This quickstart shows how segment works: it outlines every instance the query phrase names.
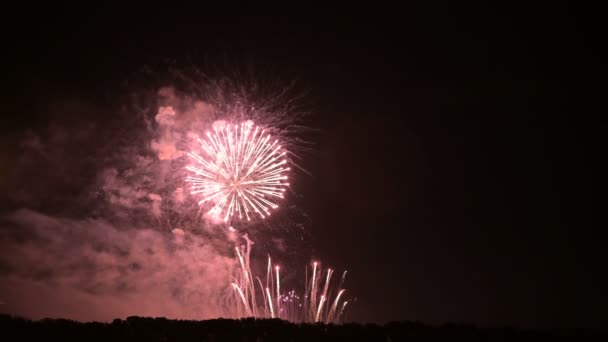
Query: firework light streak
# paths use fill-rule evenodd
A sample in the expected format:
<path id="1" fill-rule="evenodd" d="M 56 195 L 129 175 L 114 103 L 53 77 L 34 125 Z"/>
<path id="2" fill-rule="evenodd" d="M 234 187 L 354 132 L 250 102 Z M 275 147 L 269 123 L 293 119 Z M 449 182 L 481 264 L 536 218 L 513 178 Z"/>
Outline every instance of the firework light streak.
<path id="1" fill-rule="evenodd" d="M 277 280 L 276 287 L 276 300 L 277 310 L 280 311 L 280 301 L 281 297 L 280 292 L 280 285 L 279 270 L 279 266 L 275 266 L 276 272 L 276 282 Z"/>
<path id="2" fill-rule="evenodd" d="M 347 301 L 341 302 L 345 290 L 342 286 L 347 272 L 344 272 L 337 287 L 331 283 L 333 270 L 328 268 L 323 282 L 319 276 L 323 270 L 317 261 L 313 263 L 313 275 L 311 279 L 306 281 L 303 297 L 298 296 L 293 289 L 281 295 L 279 266 L 275 266 L 273 276 L 271 257 L 268 257 L 266 284 L 263 284 L 261 279 L 256 276 L 259 289 L 257 290 L 253 279 L 248 257 L 242 257 L 249 255 L 252 242 L 245 236 L 247 242 L 246 246 L 236 247 L 240 268 L 237 276 L 232 284 L 234 291 L 236 304 L 233 315 L 237 317 L 279 318 L 295 322 L 311 322 L 340 323 Z M 263 300 L 263 307 L 256 304 L 256 299 L 259 295 Z"/>
<path id="3" fill-rule="evenodd" d="M 328 321 L 330 321 L 331 322 L 333 318 L 339 301 L 341 296 L 344 292 L 346 290 L 342 289 L 338 292 L 338 293 L 330 310 L 328 316 Z"/>
<path id="4" fill-rule="evenodd" d="M 213 132 L 206 132 L 206 139 L 198 139 L 202 153 L 191 152 L 187 153 L 195 163 L 186 167 L 192 174 L 185 179 L 191 184 L 191 193 L 200 197 L 199 206 L 210 204 L 211 208 L 208 212 L 212 216 L 222 219 L 226 222 L 230 220 L 250 220 L 256 215 L 263 219 L 271 214 L 271 210 L 278 208 L 277 202 L 284 197 L 284 193 L 288 185 L 286 172 L 290 170 L 287 166 L 286 154 L 281 145 L 261 128 L 254 125 L 252 121 L 245 121 L 238 124 L 230 124 L 223 121 L 216 121 L 213 126 Z"/>
<path id="5" fill-rule="evenodd" d="M 269 305 L 271 313 L 271 318 L 274 318 L 275 316 L 272 301 L 272 297 L 270 293 L 270 291 L 268 287 L 266 287 L 266 292 L 268 297 Z"/>
<path id="6" fill-rule="evenodd" d="M 319 321 L 319 316 L 321 312 L 325 299 L 325 296 L 321 295 L 320 301 L 314 321 L 317 322 Z"/>

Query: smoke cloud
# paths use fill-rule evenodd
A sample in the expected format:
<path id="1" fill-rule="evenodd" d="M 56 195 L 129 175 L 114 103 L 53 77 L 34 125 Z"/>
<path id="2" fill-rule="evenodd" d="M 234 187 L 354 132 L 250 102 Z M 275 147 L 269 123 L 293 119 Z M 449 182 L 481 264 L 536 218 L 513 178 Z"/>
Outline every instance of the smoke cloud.
<path id="1" fill-rule="evenodd" d="M 80 320 L 106 320 L 133 315 L 194 319 L 229 317 L 230 281 L 236 264 L 233 253 L 236 240 L 201 216 L 196 205 L 188 196 L 180 173 L 187 161 L 184 154 L 197 136 L 197 131 L 213 120 L 214 107 L 206 103 L 176 96 L 172 88 L 163 88 L 157 94 L 158 109 L 132 113 L 115 121 L 89 121 L 58 115 L 45 129 L 28 131 L 20 141 L 20 150 L 5 189 L 7 207 L 0 216 L 0 311 L 32 318 L 59 317 Z M 94 113 L 102 110 L 83 103 L 60 106 L 60 113 Z"/>
<path id="2" fill-rule="evenodd" d="M 231 316 L 232 290 L 229 286 L 236 267 L 234 248 L 241 241 L 241 233 L 226 229 L 205 216 L 187 190 L 188 186 L 183 180 L 189 152 L 197 143 L 198 137 L 218 119 L 250 119 L 265 126 L 276 137 L 289 137 L 299 130 L 288 91 L 284 88 L 276 94 L 249 94 L 246 89 L 264 89 L 253 84 L 245 86 L 227 81 L 198 83 L 186 92 L 168 86 L 153 92 L 140 91 L 125 103 L 106 107 L 81 100 L 62 99 L 46 105 L 44 115 L 48 122 L 29 129 L 15 143 L 18 147 L 9 154 L 3 153 L 0 171 L 0 312 L 35 318 L 49 317 L 104 321 L 132 315 L 195 319 Z M 303 234 L 302 226 L 287 216 L 284 225 L 288 235 Z M 285 250 L 295 250 L 280 239 L 265 239 Z M 270 243 L 259 243 L 267 252 Z M 297 140 L 287 138 L 284 145 Z"/>
<path id="3" fill-rule="evenodd" d="M 210 240 L 177 229 L 172 232 L 160 232 L 155 229 L 140 227 L 133 229 L 119 228 L 104 220 L 98 219 L 77 220 L 53 217 L 31 210 L 21 209 L 6 217 L 0 240 L 3 270 L 0 283 L 4 311 L 33 318 L 60 317 L 82 320 L 106 320 L 133 315 L 196 319 L 227 316 L 231 314 L 226 309 L 227 291 L 226 281 L 231 277 L 235 263 L 232 257 L 221 254 Z"/>

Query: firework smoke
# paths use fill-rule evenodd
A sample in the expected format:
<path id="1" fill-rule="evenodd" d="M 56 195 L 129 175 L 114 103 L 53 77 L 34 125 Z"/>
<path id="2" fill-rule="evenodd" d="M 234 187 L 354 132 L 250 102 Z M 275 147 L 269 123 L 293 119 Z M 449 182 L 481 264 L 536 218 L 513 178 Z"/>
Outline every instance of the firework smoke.
<path id="1" fill-rule="evenodd" d="M 47 317 L 69 318 L 79 320 L 109 321 L 134 315 L 188 319 L 209 319 L 219 317 L 231 317 L 230 300 L 232 293 L 226 286 L 227 280 L 239 267 L 230 253 L 221 249 L 222 243 L 178 229 L 166 232 L 141 226 L 137 227 L 119 226 L 103 219 L 79 219 L 54 217 L 30 210 L 22 209 L 0 220 L 0 248 L 3 252 L 0 256 L 0 264 L 4 270 L 0 276 L 0 299 L 5 303 L 0 309 L 9 313 L 37 319 Z"/>

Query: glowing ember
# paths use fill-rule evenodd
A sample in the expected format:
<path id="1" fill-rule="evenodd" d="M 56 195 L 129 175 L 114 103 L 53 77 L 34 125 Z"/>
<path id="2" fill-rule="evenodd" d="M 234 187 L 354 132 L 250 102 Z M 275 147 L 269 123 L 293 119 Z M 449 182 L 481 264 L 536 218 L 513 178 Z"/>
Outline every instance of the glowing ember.
<path id="1" fill-rule="evenodd" d="M 270 215 L 270 211 L 278 207 L 276 202 L 284 197 L 285 188 L 289 185 L 285 172 L 291 169 L 286 166 L 285 152 L 277 140 L 273 140 L 270 135 L 250 121 L 243 122 L 239 124 L 228 124 L 220 120 L 213 125 L 213 132 L 207 132 L 206 139 L 199 139 L 202 150 L 200 154 L 193 152 L 189 153 L 195 163 L 186 167 L 195 175 L 187 176 L 186 181 L 192 184 L 192 193 L 200 197 L 199 205 L 210 204 L 209 214 L 221 218 L 225 221 L 232 220 L 250 220 L 255 215 L 264 218 Z"/>

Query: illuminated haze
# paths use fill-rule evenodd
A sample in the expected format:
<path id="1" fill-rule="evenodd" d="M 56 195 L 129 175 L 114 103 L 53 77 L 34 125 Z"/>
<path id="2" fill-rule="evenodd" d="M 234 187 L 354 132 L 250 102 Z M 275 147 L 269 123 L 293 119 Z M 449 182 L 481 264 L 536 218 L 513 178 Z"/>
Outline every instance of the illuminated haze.
<path id="1" fill-rule="evenodd" d="M 258 103 L 253 105 L 237 94 L 242 101 L 230 101 L 211 85 L 199 91 L 208 95 L 203 102 L 197 97 L 177 94 L 174 88 L 164 87 L 157 92 L 154 100 L 141 99 L 118 115 L 107 115 L 108 121 L 86 121 L 87 113 L 104 111 L 81 101 L 64 101 L 49 108 L 49 126 L 30 130 L 24 135 L 6 179 L 14 180 L 4 184 L 7 204 L 0 219 L 0 311 L 30 318 L 57 317 L 81 320 L 106 320 L 133 315 L 197 319 L 231 316 L 225 302 L 232 296 L 229 280 L 237 265 L 234 257 L 235 235 L 200 212 L 197 202 L 190 194 L 189 184 L 185 182 L 187 155 L 203 132 L 219 118 L 236 119 L 251 118 L 260 123 L 279 128 L 272 133 L 280 138 L 292 128 L 288 125 L 276 125 L 285 109 Z M 267 103 L 277 103 L 275 97 Z"/>

